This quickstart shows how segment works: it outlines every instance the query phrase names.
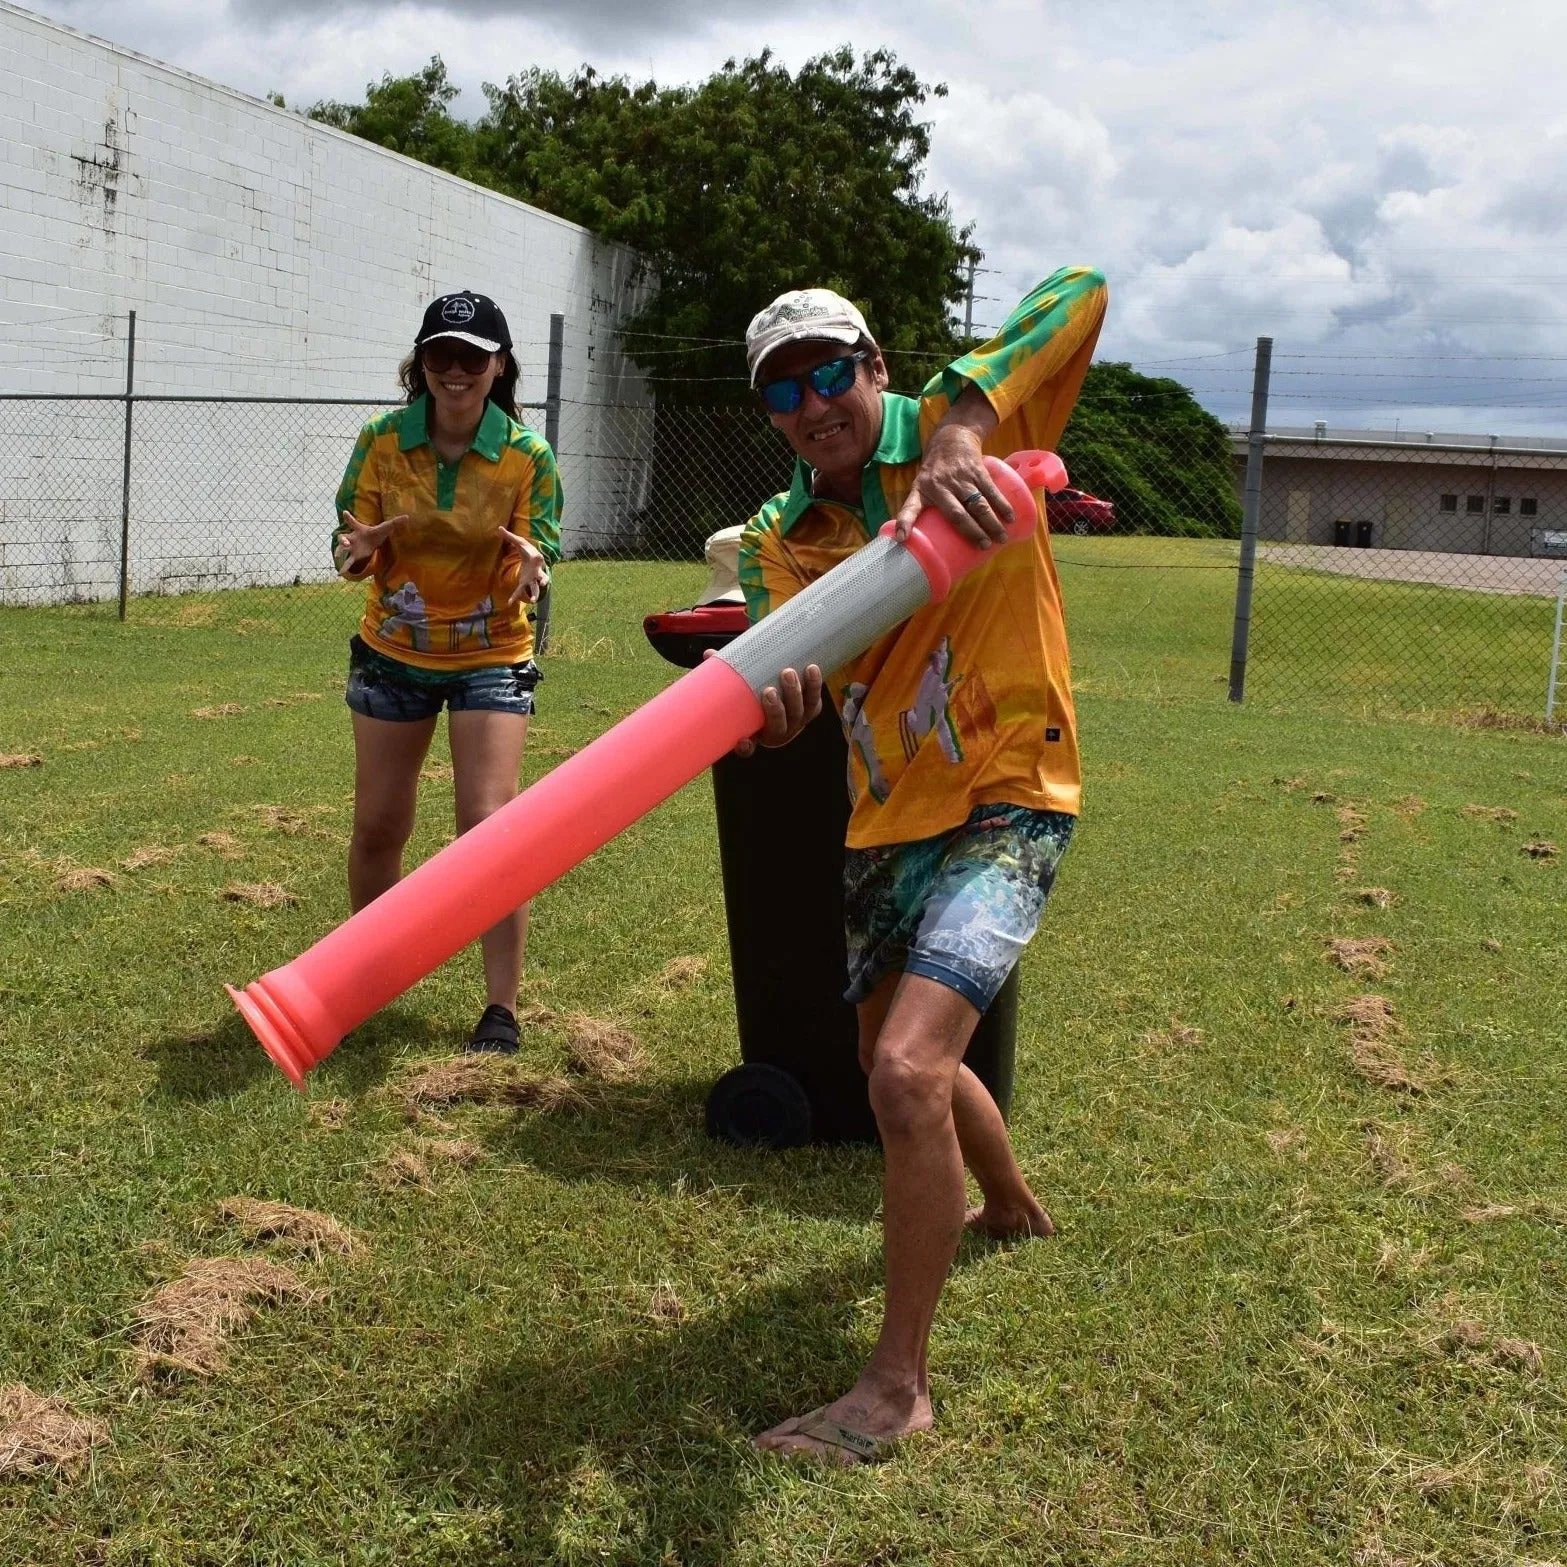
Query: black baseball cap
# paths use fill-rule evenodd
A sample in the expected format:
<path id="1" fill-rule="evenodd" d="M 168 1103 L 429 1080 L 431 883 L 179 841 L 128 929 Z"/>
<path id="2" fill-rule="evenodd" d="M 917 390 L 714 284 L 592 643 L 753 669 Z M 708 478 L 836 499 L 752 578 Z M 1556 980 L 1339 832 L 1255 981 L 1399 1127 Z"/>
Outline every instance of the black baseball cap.
<path id="1" fill-rule="evenodd" d="M 511 348 L 512 343 L 506 321 L 499 307 L 488 297 L 467 290 L 441 296 L 430 304 L 425 313 L 415 340 L 416 348 L 436 339 L 451 338 L 463 341 L 491 353 Z"/>

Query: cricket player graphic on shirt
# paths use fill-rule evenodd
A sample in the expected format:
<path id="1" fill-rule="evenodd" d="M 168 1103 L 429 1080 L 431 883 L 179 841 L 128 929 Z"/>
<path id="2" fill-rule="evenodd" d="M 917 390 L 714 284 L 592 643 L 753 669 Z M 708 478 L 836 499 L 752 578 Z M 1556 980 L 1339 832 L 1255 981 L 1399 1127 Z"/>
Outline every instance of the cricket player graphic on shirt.
<path id="1" fill-rule="evenodd" d="M 476 607 L 472 615 L 455 619 L 450 626 L 450 647 L 453 652 L 460 651 L 465 638 L 475 638 L 481 647 L 489 648 L 492 644 L 488 629 L 494 610 L 493 596 L 486 596 Z"/>
<path id="2" fill-rule="evenodd" d="M 899 732 L 906 758 L 912 759 L 925 737 L 933 733 L 948 763 L 958 764 L 964 758 L 959 731 L 950 706 L 952 693 L 962 681 L 962 675 L 952 678 L 952 651 L 949 637 L 944 637 L 928 656 L 912 708 L 902 710 L 899 716 Z"/>
<path id="3" fill-rule="evenodd" d="M 863 713 L 863 704 L 868 688 L 865 684 L 856 682 L 845 688 L 840 708 L 842 724 L 849 744 L 850 760 L 848 771 L 848 786 L 851 800 L 857 798 L 852 756 L 857 752 L 866 769 L 869 789 L 876 801 L 885 802 L 890 791 L 876 748 L 874 734 L 870 723 Z"/>
<path id="4" fill-rule="evenodd" d="M 407 581 L 397 589 L 384 592 L 380 595 L 380 603 L 391 612 L 376 628 L 376 636 L 395 642 L 397 630 L 407 629 L 413 651 L 428 652 L 430 642 L 426 607 L 416 585 L 411 581 Z"/>

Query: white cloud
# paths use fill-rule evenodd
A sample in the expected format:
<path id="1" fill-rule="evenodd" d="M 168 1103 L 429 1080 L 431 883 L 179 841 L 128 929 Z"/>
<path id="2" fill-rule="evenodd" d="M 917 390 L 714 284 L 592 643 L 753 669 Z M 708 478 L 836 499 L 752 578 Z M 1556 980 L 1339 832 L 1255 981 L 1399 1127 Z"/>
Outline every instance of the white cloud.
<path id="1" fill-rule="evenodd" d="M 479 84 L 535 64 L 565 70 L 588 58 L 603 71 L 694 81 L 733 56 L 771 47 L 790 66 L 840 42 L 891 46 L 926 79 L 947 81 L 951 95 L 927 106 L 935 129 L 930 178 L 988 254 L 976 313 L 987 323 L 1060 260 L 1095 262 L 1110 276 L 1114 300 L 1101 351 L 1186 378 L 1218 412 L 1245 412 L 1250 341 L 1265 332 L 1277 343 L 1276 408 L 1281 418 L 1360 416 L 1381 423 L 1438 410 L 1455 427 L 1567 430 L 1567 267 L 1560 258 L 1567 176 L 1567 117 L 1548 106 L 1555 61 L 1567 53 L 1567 9 L 1552 0 L 1363 0 L 1353 8 L 1323 0 L 1211 0 L 1185 5 L 1133 0 L 1092 8 L 1045 0 L 865 0 L 797 0 L 787 9 L 753 0 L 460 0 L 322 5 L 281 0 L 32 0 L 39 10 L 250 91 L 283 90 L 291 102 L 359 96 L 367 78 L 415 69 L 439 51 L 477 113 Z M 1471 356 L 1561 355 L 1557 362 Z"/>

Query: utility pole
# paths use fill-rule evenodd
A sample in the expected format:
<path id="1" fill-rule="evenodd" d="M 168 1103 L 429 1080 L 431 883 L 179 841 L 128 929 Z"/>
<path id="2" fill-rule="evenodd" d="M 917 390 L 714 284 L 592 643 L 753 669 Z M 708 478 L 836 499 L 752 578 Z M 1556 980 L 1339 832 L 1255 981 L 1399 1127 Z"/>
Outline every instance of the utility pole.
<path id="1" fill-rule="evenodd" d="M 972 323 L 974 296 L 974 284 L 977 267 L 976 260 L 970 259 L 967 265 L 967 276 L 964 324 L 964 340 L 966 345 L 972 337 Z"/>

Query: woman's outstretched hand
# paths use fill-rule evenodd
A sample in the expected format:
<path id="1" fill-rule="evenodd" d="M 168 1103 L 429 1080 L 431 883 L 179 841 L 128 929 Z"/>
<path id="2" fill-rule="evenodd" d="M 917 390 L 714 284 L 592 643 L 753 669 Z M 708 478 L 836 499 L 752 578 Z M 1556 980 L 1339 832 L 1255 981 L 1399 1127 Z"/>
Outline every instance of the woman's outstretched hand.
<path id="1" fill-rule="evenodd" d="M 348 510 L 341 513 L 343 525 L 336 533 L 342 556 L 338 564 L 339 571 L 360 572 L 381 545 L 397 527 L 408 520 L 408 514 L 401 514 L 374 525 L 363 524 Z"/>
<path id="2" fill-rule="evenodd" d="M 548 565 L 542 553 L 527 539 L 504 528 L 500 529 L 503 551 L 515 551 L 521 561 L 518 581 L 507 602 L 513 606 L 524 600 L 535 604 L 550 580 Z"/>

